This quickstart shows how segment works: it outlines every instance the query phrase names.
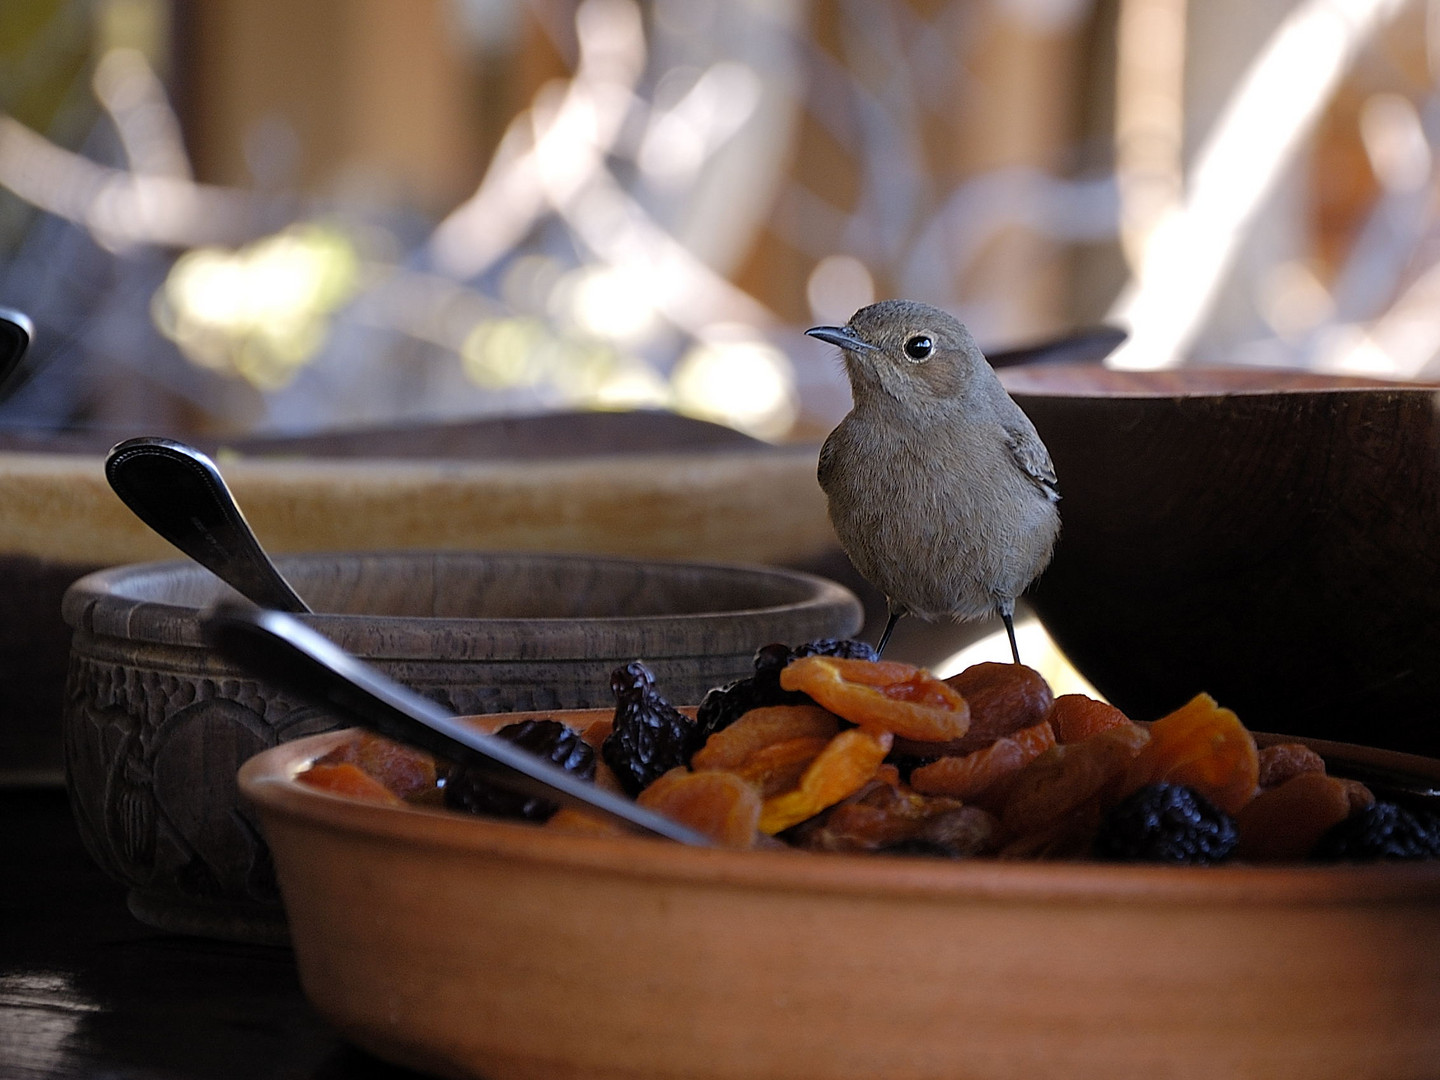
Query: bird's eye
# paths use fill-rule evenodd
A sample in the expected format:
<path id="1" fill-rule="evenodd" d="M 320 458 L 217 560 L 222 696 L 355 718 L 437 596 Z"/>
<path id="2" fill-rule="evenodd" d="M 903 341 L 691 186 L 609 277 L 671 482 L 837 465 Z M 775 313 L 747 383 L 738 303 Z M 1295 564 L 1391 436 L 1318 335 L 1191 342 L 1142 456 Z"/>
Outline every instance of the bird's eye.
<path id="1" fill-rule="evenodd" d="M 904 350 L 907 356 L 916 361 L 922 361 L 928 358 L 933 349 L 933 342 L 928 335 L 918 334 L 909 338 L 904 345 Z"/>

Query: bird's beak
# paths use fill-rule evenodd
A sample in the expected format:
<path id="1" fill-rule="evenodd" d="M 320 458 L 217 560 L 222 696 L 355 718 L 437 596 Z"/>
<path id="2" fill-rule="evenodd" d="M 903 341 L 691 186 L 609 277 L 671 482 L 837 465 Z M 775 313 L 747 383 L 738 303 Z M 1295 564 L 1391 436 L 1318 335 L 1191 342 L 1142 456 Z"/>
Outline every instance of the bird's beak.
<path id="1" fill-rule="evenodd" d="M 847 350 L 856 351 L 864 351 L 875 350 L 875 346 L 857 337 L 849 327 L 825 326 L 817 326 L 806 330 L 805 334 Z"/>

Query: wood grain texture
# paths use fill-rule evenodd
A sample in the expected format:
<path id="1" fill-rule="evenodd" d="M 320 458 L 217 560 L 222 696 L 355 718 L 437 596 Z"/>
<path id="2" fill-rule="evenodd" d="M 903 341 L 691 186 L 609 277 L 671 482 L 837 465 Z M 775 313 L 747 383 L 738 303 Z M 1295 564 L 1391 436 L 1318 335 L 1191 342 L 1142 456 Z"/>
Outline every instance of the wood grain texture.
<path id="1" fill-rule="evenodd" d="M 1036 611 L 1063 651 L 1099 690 L 1136 719 L 1153 719 L 1205 689 L 1254 727 L 1431 754 L 1440 753 L 1440 417 L 1435 387 L 1369 385 L 1251 372 L 1100 373 L 1090 369 L 1088 392 L 1073 395 L 1074 375 L 1031 372 L 1032 384 L 1011 387 L 1052 452 L 1062 492 L 1062 533 L 1054 561 L 1030 596 Z"/>

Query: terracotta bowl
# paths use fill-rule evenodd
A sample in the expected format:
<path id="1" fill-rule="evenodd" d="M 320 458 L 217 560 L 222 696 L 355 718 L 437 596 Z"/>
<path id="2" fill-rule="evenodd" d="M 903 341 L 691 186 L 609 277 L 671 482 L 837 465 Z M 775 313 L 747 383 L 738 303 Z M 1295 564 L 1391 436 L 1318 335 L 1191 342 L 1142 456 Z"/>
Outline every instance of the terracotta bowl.
<path id="1" fill-rule="evenodd" d="M 239 781 L 272 846 L 304 990 L 321 1014 L 351 1041 L 389 1061 L 451 1077 L 539 1078 L 927 1078 L 1305 1077 L 1312 1080 L 1429 1075 L 1440 1050 L 1440 919 L 1440 864 L 1202 868 L 1141 867 L 697 849 L 639 838 L 586 836 L 429 810 L 364 803 L 307 787 L 293 779 L 312 759 L 354 736 L 338 731 L 277 747 L 245 763 Z M 1440 781 L 1440 762 L 1371 750 L 1371 762 Z M 476 718 L 485 729 L 516 718 Z M 596 713 L 567 718 L 582 728 Z"/>
<path id="2" fill-rule="evenodd" d="M 276 560 L 289 581 L 321 614 L 305 619 L 338 644 L 457 713 L 610 705 L 609 674 L 618 665 L 643 657 L 673 701 L 696 703 L 710 687 L 750 674 L 755 648 L 770 642 L 850 635 L 861 623 L 860 604 L 849 591 L 820 577 L 778 569 L 550 555 L 440 552 L 289 556 Z M 207 571 L 188 561 L 124 567 L 88 575 L 67 590 L 62 612 L 74 631 L 63 718 L 67 781 L 80 833 L 99 864 L 130 887 L 129 908 L 143 921 L 169 930 L 256 940 L 284 941 L 283 920 L 270 861 L 253 819 L 238 803 L 234 777 L 240 763 L 264 748 L 348 722 L 234 668 L 203 645 L 200 611 L 229 590 Z"/>
<path id="3" fill-rule="evenodd" d="M 1060 648 L 1101 693 L 1139 720 L 1154 719 L 1205 689 L 1254 727 L 1440 756 L 1440 388 L 1273 372 L 1192 369 L 1146 373 L 1043 366 L 1006 371 L 1005 381 L 1051 450 L 1061 487 L 1062 535 L 1053 561 L 1029 599 Z"/>

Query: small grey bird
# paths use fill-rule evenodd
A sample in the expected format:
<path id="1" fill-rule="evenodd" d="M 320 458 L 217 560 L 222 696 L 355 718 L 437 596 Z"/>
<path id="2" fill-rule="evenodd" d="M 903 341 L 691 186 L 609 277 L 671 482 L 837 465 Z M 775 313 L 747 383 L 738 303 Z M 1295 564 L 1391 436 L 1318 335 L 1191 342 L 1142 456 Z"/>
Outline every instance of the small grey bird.
<path id="1" fill-rule="evenodd" d="M 888 300 L 860 309 L 844 327 L 817 326 L 805 333 L 840 347 L 853 395 L 853 409 L 826 439 L 819 455 L 818 476 L 838 538 L 859 573 L 887 595 L 888 621 L 877 648 L 882 651 L 900 617 L 973 619 L 1000 613 L 1016 664 L 1020 661 L 1013 626 L 1014 601 L 1049 564 L 1060 527 L 1057 483 L 1050 456 L 1029 419 L 1008 395 L 967 329 L 949 313 L 914 301 Z"/>

